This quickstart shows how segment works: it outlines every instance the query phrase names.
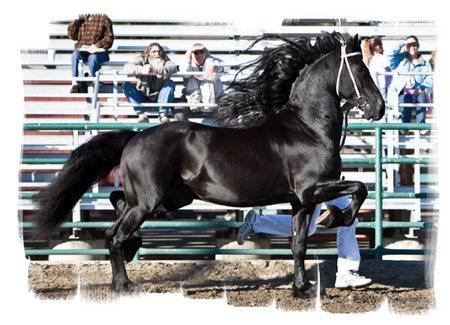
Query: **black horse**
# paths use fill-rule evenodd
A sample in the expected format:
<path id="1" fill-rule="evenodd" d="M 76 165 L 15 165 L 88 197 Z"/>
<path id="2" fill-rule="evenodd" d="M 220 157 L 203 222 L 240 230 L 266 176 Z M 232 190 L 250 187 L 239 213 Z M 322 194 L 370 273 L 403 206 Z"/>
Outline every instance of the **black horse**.
<path id="1" fill-rule="evenodd" d="M 124 261 L 131 259 L 140 243 L 137 231 L 146 218 L 158 211 L 172 211 L 189 204 L 195 199 L 226 205 L 246 207 L 287 202 L 291 204 L 293 213 L 293 231 L 292 250 L 295 264 L 293 289 L 296 297 L 311 297 L 316 291 L 306 277 L 304 263 L 310 218 L 316 204 L 345 195 L 352 195 L 351 205 L 344 211 L 334 210 L 325 222 L 328 226 L 351 225 L 367 194 L 367 189 L 361 182 L 340 180 L 341 166 L 339 146 L 344 114 L 340 104 L 344 100 L 361 109 L 367 119 L 379 120 L 384 114 L 384 101 L 361 58 L 358 37 L 347 37 L 342 47 L 343 38 L 340 34 L 334 33 L 318 37 L 313 46 L 308 40 L 289 41 L 278 47 L 265 51 L 260 60 L 253 64 L 254 73 L 244 81 L 235 83 L 233 91 L 220 101 L 219 120 L 229 125 L 246 127 L 215 127 L 187 122 L 174 122 L 147 129 L 141 132 L 123 131 L 100 134 L 74 150 L 61 171 L 52 183 L 35 195 L 34 200 L 39 207 L 36 218 L 38 234 L 48 236 L 69 215 L 72 208 L 86 190 L 120 164 L 123 174 L 123 190 L 111 193 L 110 199 L 118 215 L 117 221 L 106 233 L 113 273 L 112 287 L 117 291 L 130 291 L 133 287 L 126 273 Z"/>

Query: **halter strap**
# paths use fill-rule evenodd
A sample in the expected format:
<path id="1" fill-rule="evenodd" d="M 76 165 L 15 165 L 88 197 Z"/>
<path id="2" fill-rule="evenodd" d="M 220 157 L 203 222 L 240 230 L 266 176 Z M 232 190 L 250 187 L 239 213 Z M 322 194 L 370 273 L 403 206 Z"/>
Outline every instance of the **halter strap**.
<path id="1" fill-rule="evenodd" d="M 340 67 L 339 67 L 337 80 L 336 87 L 336 92 L 339 97 L 339 87 L 341 75 L 344 64 L 345 62 L 345 66 L 346 66 L 353 84 L 357 96 L 357 100 L 362 97 L 361 96 L 359 90 L 357 86 L 352 72 L 351 71 L 350 66 L 348 61 L 348 57 L 359 55 L 361 55 L 361 52 L 352 52 L 347 54 L 345 51 L 345 46 L 341 46 L 341 56 Z"/>
<path id="2" fill-rule="evenodd" d="M 339 68 L 338 73 L 336 87 L 336 93 L 339 97 L 339 87 L 341 75 L 343 68 L 344 64 L 346 66 L 353 84 L 355 92 L 357 96 L 356 102 L 358 106 L 363 106 L 365 102 L 364 98 L 362 98 L 356 83 L 348 61 L 348 57 L 359 55 L 362 53 L 358 52 L 352 52 L 347 54 L 345 51 L 345 44 L 341 48 L 341 59 Z M 340 149 L 341 151 L 345 143 L 347 133 L 348 121 L 348 117 L 351 107 L 345 107 L 348 103 L 344 104 L 344 112 L 343 110 L 344 118 L 344 134 L 341 140 Z"/>

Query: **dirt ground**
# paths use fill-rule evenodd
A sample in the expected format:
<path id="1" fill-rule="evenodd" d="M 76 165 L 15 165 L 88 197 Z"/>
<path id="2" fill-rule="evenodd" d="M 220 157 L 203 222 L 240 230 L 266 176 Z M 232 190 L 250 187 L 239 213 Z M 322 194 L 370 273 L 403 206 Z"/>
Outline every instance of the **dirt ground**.
<path id="1" fill-rule="evenodd" d="M 181 292 L 187 299 L 206 298 L 212 299 L 225 297 L 228 304 L 234 306 L 267 306 L 275 304 L 277 308 L 288 311 L 311 310 L 315 308 L 315 299 L 298 299 L 292 297 L 293 261 L 275 260 L 255 260 L 251 261 L 148 261 L 134 262 L 127 265 L 127 270 L 130 278 L 137 286 L 138 292 L 153 293 L 172 293 Z M 327 297 L 321 299 L 321 310 L 332 313 L 358 313 L 376 311 L 386 299 L 391 312 L 398 314 L 422 314 L 434 308 L 435 302 L 428 264 L 422 261 L 385 261 L 363 260 L 359 273 L 373 279 L 373 283 L 365 289 L 351 290 L 340 290 L 334 288 L 335 261 L 327 260 L 307 262 L 308 275 L 312 282 L 317 281 L 317 265 L 319 265 L 321 286 Z M 32 262 L 29 268 L 29 287 L 36 295 L 37 299 L 72 299 L 78 294 L 82 300 L 96 302 L 107 302 L 120 298 L 110 289 L 111 275 L 111 267 L 108 261 L 91 261 L 78 263 Z"/>

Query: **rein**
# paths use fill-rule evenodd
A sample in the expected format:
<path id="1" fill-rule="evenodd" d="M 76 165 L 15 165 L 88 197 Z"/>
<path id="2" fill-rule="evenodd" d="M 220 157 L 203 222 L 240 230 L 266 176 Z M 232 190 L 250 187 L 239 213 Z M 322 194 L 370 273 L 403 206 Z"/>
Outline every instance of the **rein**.
<path id="1" fill-rule="evenodd" d="M 339 150 L 342 150 L 344 146 L 346 138 L 347 131 L 348 125 L 348 116 L 350 111 L 353 107 L 353 105 L 352 105 L 347 102 L 347 103 L 344 104 L 342 108 L 343 108 L 344 122 L 344 134 L 341 140 L 341 142 Z"/>

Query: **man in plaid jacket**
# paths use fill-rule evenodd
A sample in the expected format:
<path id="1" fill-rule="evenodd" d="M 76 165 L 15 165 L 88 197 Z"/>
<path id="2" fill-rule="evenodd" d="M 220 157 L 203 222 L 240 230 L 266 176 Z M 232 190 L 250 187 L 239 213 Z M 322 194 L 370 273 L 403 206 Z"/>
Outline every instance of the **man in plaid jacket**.
<path id="1" fill-rule="evenodd" d="M 108 49 L 113 45 L 114 37 L 111 21 L 107 15 L 103 14 L 83 14 L 69 24 L 68 29 L 68 37 L 75 41 L 74 50 L 71 61 L 72 65 L 72 77 L 79 77 L 78 62 L 81 60 L 88 63 L 90 76 L 95 76 L 96 72 L 101 68 L 102 63 L 109 61 Z M 87 88 L 84 83 L 79 83 L 74 80 L 70 92 L 75 93 L 86 92 Z"/>

